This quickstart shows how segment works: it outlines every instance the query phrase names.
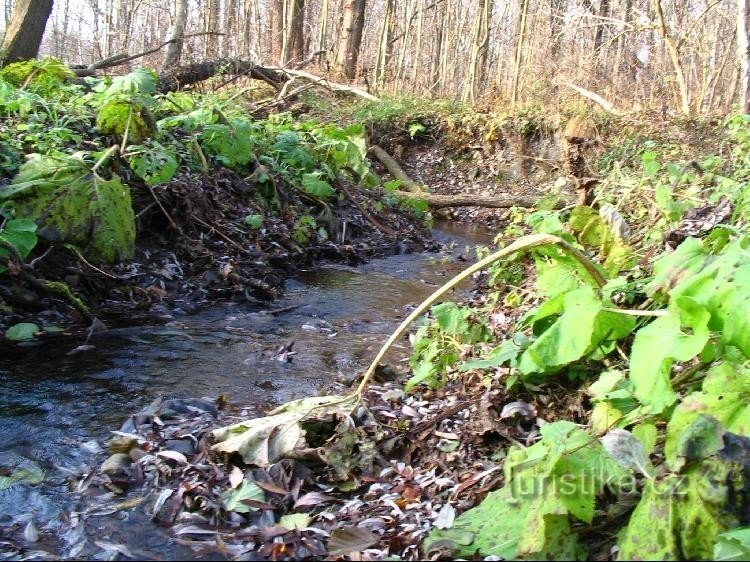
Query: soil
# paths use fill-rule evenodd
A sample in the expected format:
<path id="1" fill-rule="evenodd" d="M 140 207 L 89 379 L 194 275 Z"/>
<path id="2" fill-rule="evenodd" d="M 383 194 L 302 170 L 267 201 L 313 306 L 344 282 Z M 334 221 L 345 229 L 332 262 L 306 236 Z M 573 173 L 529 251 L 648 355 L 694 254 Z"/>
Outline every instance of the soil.
<path id="1" fill-rule="evenodd" d="M 108 268 L 88 263 L 79 253 L 62 247 L 40 244 L 28 261 L 33 264 L 33 276 L 40 280 L 63 281 L 90 307 L 91 317 L 86 317 L 68 301 L 37 292 L 20 275 L 0 289 L 0 331 L 18 322 L 36 322 L 43 328 L 52 324 L 74 330 L 91 326 L 93 317 L 108 326 L 159 322 L 171 319 L 174 314 L 189 313 L 218 301 L 250 302 L 262 307 L 281 293 L 285 279 L 300 267 L 331 260 L 355 266 L 369 257 L 419 250 L 429 246 L 429 234 L 415 214 L 402 209 L 376 206 L 380 192 L 350 187 L 343 190 L 347 195 L 327 205 L 277 183 L 276 189 L 283 207 L 275 213 L 258 203 L 256 183 L 222 167 L 204 175 L 178 176 L 153 194 L 144 186 L 132 188 L 138 232 L 136 254 L 132 260 Z M 258 230 L 246 224 L 245 217 L 260 214 L 264 221 Z M 305 215 L 314 218 L 315 228 L 300 226 L 299 217 Z"/>

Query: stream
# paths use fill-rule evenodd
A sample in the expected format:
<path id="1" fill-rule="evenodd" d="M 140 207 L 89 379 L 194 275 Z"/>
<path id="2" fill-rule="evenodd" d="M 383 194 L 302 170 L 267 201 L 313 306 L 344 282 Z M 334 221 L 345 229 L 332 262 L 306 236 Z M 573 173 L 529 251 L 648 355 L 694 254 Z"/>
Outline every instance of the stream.
<path id="1" fill-rule="evenodd" d="M 29 559 L 84 557 L 103 559 L 128 557 L 160 559 L 194 559 L 196 554 L 174 542 L 169 531 L 152 524 L 141 510 L 124 510 L 91 517 L 74 532 L 66 531 L 77 510 L 84 509 L 77 495 L 70 493 L 70 477 L 103 460 L 110 431 L 118 429 L 125 419 L 157 398 L 216 397 L 223 394 L 248 417 L 261 416 L 267 409 L 293 399 L 324 393 L 341 393 L 345 387 L 340 383 L 363 371 L 391 332 L 411 309 L 447 280 L 468 265 L 455 257 L 474 258 L 473 246 L 491 241 L 492 233 L 475 227 L 446 223 L 433 230 L 434 239 L 446 245 L 446 252 L 393 255 L 356 268 L 333 264 L 302 272 L 285 284 L 285 295 L 264 312 L 241 305 L 221 305 L 190 316 L 177 316 L 165 326 L 114 329 L 92 337 L 90 350 L 70 354 L 82 341 L 65 338 L 31 349 L 20 357 L 0 358 L 0 478 L 22 468 L 45 477 L 41 484 L 16 483 L 0 487 L 0 547 L 14 544 Z M 404 369 L 409 346 L 404 343 L 394 346 L 386 362 Z M 40 534 L 37 542 L 32 531 L 23 532 L 31 519 Z"/>

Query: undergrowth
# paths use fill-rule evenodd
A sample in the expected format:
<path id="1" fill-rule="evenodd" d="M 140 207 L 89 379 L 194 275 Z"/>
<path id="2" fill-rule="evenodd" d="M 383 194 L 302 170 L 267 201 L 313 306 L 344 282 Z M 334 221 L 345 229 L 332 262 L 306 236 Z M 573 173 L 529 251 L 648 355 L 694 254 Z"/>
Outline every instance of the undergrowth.
<path id="1" fill-rule="evenodd" d="M 378 188 L 381 180 L 369 170 L 363 125 L 340 126 L 309 120 L 300 122 L 284 112 L 259 120 L 250 117 L 237 98 L 244 92 L 209 94 L 175 92 L 159 94 L 155 72 L 140 68 L 124 76 L 86 79 L 86 84 L 74 83 L 72 73 L 55 58 L 11 64 L 0 70 L 0 273 L 16 274 L 39 241 L 69 246 L 96 263 L 113 263 L 133 256 L 136 240 L 135 218 L 131 198 L 138 191 L 159 202 L 161 191 L 176 177 L 197 177 L 223 166 L 246 178 L 264 215 L 246 217 L 246 228 L 259 230 L 266 216 L 292 216 L 293 240 L 302 244 L 332 236 L 304 207 L 294 208 L 286 205 L 288 190 L 294 190 L 308 207 L 332 217 L 332 209 L 347 196 L 342 187 Z M 427 216 L 411 199 L 404 202 L 388 193 L 372 198 L 381 211 L 385 207 L 403 207 Z"/>
<path id="2" fill-rule="evenodd" d="M 586 427 L 562 420 L 542 425 L 539 440 L 530 447 L 512 446 L 506 455 L 504 486 L 458 517 L 450 528 L 434 529 L 424 545 L 424 553 L 468 557 L 493 555 L 506 559 L 585 559 L 595 554 L 590 536 L 604 537 L 616 559 L 737 559 L 750 555 L 750 406 L 750 240 L 748 236 L 750 164 L 750 116 L 737 116 L 725 122 L 726 142 L 717 154 L 688 161 L 675 160 L 684 149 L 657 139 L 631 148 L 631 160 L 612 162 L 596 193 L 598 212 L 589 207 L 512 212 L 513 220 L 497 244 L 528 231 L 557 235 L 591 258 L 597 275 L 560 248 L 542 247 L 489 268 L 483 305 L 440 304 L 432 308 L 432 319 L 416 333 L 408 390 L 424 384 L 436 389 L 468 374 L 480 375 L 488 386 L 499 382 L 511 391 L 522 390 L 533 393 L 560 379 L 586 393 L 591 406 Z M 525 310 L 509 333 L 493 333 L 492 315 L 517 307 Z M 523 263 L 532 260 L 536 277 L 525 280 Z M 618 507 L 636 501 L 632 511 Z"/>

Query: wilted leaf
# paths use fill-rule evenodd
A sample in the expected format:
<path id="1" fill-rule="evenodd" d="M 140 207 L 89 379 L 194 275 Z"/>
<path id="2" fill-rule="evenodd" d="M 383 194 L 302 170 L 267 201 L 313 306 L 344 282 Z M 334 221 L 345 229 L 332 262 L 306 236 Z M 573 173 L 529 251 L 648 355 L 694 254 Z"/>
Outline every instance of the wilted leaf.
<path id="1" fill-rule="evenodd" d="M 635 436 L 626 430 L 622 429 L 612 429 L 605 435 L 600 440 L 606 451 L 623 467 L 632 469 L 642 474 L 647 477 L 651 477 L 652 473 L 652 467 L 643 445 Z"/>
<path id="2" fill-rule="evenodd" d="M 177 451 L 167 450 L 156 452 L 156 456 L 170 460 L 174 461 L 180 464 L 187 464 L 188 461 L 185 455 Z"/>
<path id="3" fill-rule="evenodd" d="M 306 444 L 304 439 L 305 433 L 302 424 L 333 417 L 348 416 L 354 403 L 354 397 L 325 396 L 304 399 L 290 402 L 275 410 L 269 416 L 250 420 L 214 430 L 211 434 L 217 442 L 211 449 L 220 453 L 239 453 L 246 464 L 263 467 L 282 459 L 298 448 L 304 448 Z"/>
<path id="4" fill-rule="evenodd" d="M 230 474 L 229 480 L 231 488 L 235 488 L 242 482 L 244 478 L 244 474 L 242 470 L 238 467 L 234 466 Z"/>
<path id="5" fill-rule="evenodd" d="M 313 518 L 308 515 L 303 513 L 294 513 L 290 514 L 287 514 L 281 517 L 277 525 L 289 530 L 304 529 L 308 527 Z"/>
<path id="6" fill-rule="evenodd" d="M 336 500 L 332 497 L 319 492 L 309 492 L 300 497 L 294 504 L 293 509 L 296 510 L 303 508 L 312 507 Z"/>
<path id="7" fill-rule="evenodd" d="M 352 526 L 348 526 L 332 531 L 328 544 L 328 554 L 332 557 L 345 555 L 354 552 L 359 552 L 368 548 L 374 545 L 379 541 L 380 537 L 369 530 Z"/>
<path id="8" fill-rule="evenodd" d="M 235 489 L 226 490 L 221 496 L 221 500 L 224 506 L 227 511 L 233 511 L 239 513 L 246 513 L 257 510 L 259 508 L 243 503 L 243 500 L 248 500 L 265 502 L 265 493 L 253 481 L 245 480 L 240 486 Z"/>

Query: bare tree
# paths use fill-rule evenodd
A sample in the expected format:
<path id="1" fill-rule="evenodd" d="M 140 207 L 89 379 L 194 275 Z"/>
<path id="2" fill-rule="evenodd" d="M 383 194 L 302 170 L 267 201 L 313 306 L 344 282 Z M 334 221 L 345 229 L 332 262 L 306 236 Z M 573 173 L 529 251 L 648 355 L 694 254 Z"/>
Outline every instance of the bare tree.
<path id="1" fill-rule="evenodd" d="M 750 113 L 750 51 L 748 43 L 748 21 L 749 13 L 747 0 L 737 0 L 737 58 L 740 66 L 739 89 L 739 104 L 740 110 L 744 113 Z"/>
<path id="2" fill-rule="evenodd" d="M 5 54 L 5 63 L 9 63 L 33 58 L 37 56 L 48 19 L 51 13 L 53 5 L 53 0 L 16 0 L 10 18 L 1 47 Z"/>
<path id="3" fill-rule="evenodd" d="M 355 77 L 360 48 L 362 40 L 363 30 L 365 18 L 366 0 L 345 0 L 343 10 L 341 31 L 335 61 L 335 66 L 338 72 L 347 78 L 352 79 Z"/>
<path id="4" fill-rule="evenodd" d="M 187 21 L 188 9 L 188 0 L 177 0 L 175 20 L 170 33 L 169 38 L 171 42 L 167 45 L 164 57 L 160 69 L 165 70 L 175 66 L 179 65 L 183 46 L 183 37 Z"/>

